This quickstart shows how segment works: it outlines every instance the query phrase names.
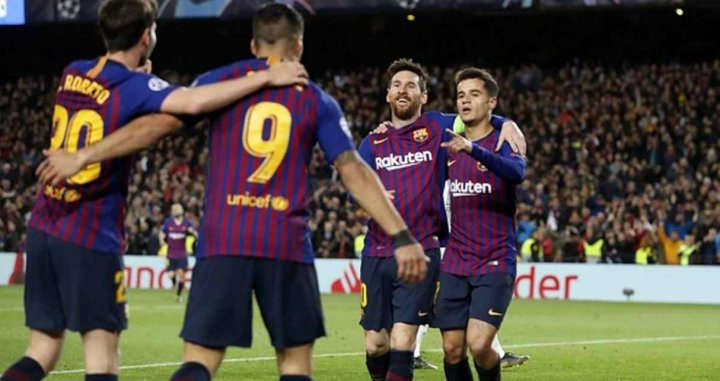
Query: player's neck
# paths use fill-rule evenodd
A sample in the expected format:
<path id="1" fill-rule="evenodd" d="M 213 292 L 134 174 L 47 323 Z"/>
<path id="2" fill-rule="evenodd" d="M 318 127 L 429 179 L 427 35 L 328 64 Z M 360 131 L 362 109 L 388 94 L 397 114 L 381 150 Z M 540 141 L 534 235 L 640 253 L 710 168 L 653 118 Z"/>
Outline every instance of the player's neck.
<path id="1" fill-rule="evenodd" d="M 415 115 L 408 119 L 401 119 L 395 115 L 393 114 L 391 119 L 392 121 L 392 125 L 397 129 L 399 129 L 411 124 L 418 120 L 421 114 L 421 111 L 418 111 Z"/>
<path id="2" fill-rule="evenodd" d="M 122 64 L 132 71 L 136 70 L 139 66 L 140 58 L 141 58 L 139 54 L 132 50 L 128 50 L 126 51 L 118 51 L 110 53 L 107 53 L 107 58 Z"/>
<path id="3" fill-rule="evenodd" d="M 472 125 L 466 126 L 466 136 L 469 140 L 473 141 L 481 139 L 489 135 L 493 130 L 493 128 L 489 118 L 488 118 Z"/>
<path id="4" fill-rule="evenodd" d="M 174 217 L 173 220 L 176 224 L 180 224 L 183 220 L 183 218 L 181 217 Z"/>
<path id="5" fill-rule="evenodd" d="M 257 51 L 256 58 L 267 58 L 276 57 L 288 61 L 299 62 L 299 59 L 289 54 L 287 50 L 282 48 L 274 49 L 265 48 Z"/>

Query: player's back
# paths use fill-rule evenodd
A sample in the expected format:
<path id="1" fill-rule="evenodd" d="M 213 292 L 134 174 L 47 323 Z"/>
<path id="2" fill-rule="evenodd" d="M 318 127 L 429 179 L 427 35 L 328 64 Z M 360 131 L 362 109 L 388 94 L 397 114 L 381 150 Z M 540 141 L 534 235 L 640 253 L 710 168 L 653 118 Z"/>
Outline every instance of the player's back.
<path id="1" fill-rule="evenodd" d="M 55 97 L 50 148 L 73 152 L 102 139 L 137 116 L 159 111 L 162 101 L 175 88 L 157 77 L 132 71 L 121 63 L 103 58 L 75 61 L 67 66 L 63 72 Z M 46 186 L 39 190 L 29 225 L 58 238 L 95 250 L 116 253 L 124 252 L 124 224 L 128 178 L 133 158 L 126 157 L 89 165 L 59 186 Z"/>
<path id="2" fill-rule="evenodd" d="M 231 106 L 212 115 L 209 137 L 210 155 L 208 168 L 204 216 L 198 246 L 198 256 L 230 255 L 289 260 L 308 263 L 312 261 L 313 255 L 307 223 L 306 197 L 309 185 L 307 170 L 315 143 L 319 141 L 330 163 L 340 153 L 353 148 L 338 105 L 331 97 L 312 83 L 305 87 L 267 88 L 247 97 Z M 195 82 L 199 85 L 250 75 L 268 68 L 268 59 L 254 59 L 238 62 L 203 75 Z"/>

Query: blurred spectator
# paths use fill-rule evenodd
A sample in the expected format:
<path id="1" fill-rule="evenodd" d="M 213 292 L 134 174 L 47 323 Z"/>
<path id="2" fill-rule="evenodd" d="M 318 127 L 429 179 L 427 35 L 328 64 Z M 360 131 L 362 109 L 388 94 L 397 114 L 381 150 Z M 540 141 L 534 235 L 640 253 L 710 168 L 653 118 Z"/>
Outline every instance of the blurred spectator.
<path id="1" fill-rule="evenodd" d="M 575 62 L 547 71 L 531 65 L 491 70 L 501 87 L 498 112 L 514 119 L 527 134 L 529 165 L 525 182 L 518 187 L 519 248 L 530 238 L 537 260 L 579 261 L 585 259 L 583 243 L 603 241 L 602 260 L 627 263 L 680 263 L 679 246 L 690 232 L 696 231 L 697 262 L 717 264 L 720 251 L 720 139 L 720 60 L 682 65 L 677 63 L 610 67 Z M 0 249 L 11 252 L 20 247 L 37 188 L 33 172 L 49 139 L 53 92 L 58 78 L 28 76 L 0 83 Z M 204 173 L 208 159 L 204 126 L 164 139 L 156 148 L 138 154 L 130 184 L 126 222 L 128 253 L 156 253 L 157 228 L 174 201 L 186 205 L 187 216 L 196 226 L 202 217 Z M 317 146 L 309 165 L 311 187 L 308 199 L 310 233 L 320 257 L 352 257 L 357 252 L 367 216 L 347 200 L 346 192 Z M 356 143 L 390 115 L 385 100 L 386 86 L 381 68 L 329 71 L 317 81 L 341 103 Z M 454 67 L 428 67 L 429 102 L 424 109 L 451 112 L 455 109 Z M 160 75 L 172 82 L 187 84 L 194 75 L 163 71 Z"/>

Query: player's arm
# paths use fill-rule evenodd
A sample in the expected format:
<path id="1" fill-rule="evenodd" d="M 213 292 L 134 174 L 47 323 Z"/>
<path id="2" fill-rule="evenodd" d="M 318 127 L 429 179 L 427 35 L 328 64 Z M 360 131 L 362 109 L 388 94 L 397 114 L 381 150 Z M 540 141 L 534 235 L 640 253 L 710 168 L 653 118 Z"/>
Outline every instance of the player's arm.
<path id="1" fill-rule="evenodd" d="M 154 145 L 163 137 L 182 128 L 183 124 L 178 118 L 165 114 L 153 114 L 137 118 L 94 144 L 85 147 L 73 153 L 62 150 L 43 150 L 46 158 L 37 168 L 36 173 L 39 177 L 41 184 L 47 184 L 56 185 L 79 172 L 86 165 L 136 153 Z"/>
<path id="2" fill-rule="evenodd" d="M 344 184 L 356 201 L 386 233 L 392 237 L 396 260 L 398 264 L 398 277 L 402 280 L 412 283 L 420 282 L 425 278 L 427 270 L 426 258 L 421 247 L 410 234 L 407 226 L 387 196 L 386 191 L 377 175 L 358 155 L 355 150 L 347 150 L 339 155 L 333 163 L 341 177 Z"/>
<path id="3" fill-rule="evenodd" d="M 450 130 L 446 130 L 446 133 L 450 135 L 451 139 L 449 141 L 442 143 L 442 146 L 456 153 L 463 152 L 470 155 L 504 180 L 517 184 L 523 181 L 526 171 L 526 163 L 524 158 L 519 155 L 501 151 L 499 155 L 476 144 Z"/>
<path id="4" fill-rule="evenodd" d="M 308 81 L 308 75 L 303 65 L 296 62 L 282 62 L 271 66 L 266 70 L 257 72 L 253 75 L 190 88 L 181 87 L 175 90 L 166 97 L 162 103 L 160 111 L 164 113 L 197 115 L 214 111 L 229 105 L 236 101 L 261 89 L 270 86 L 307 85 Z"/>
<path id="5" fill-rule="evenodd" d="M 498 151 L 501 149 L 503 143 L 507 142 L 513 151 L 525 157 L 527 152 L 527 147 L 524 135 L 523 133 L 515 122 L 498 115 L 491 115 L 491 124 L 495 130 L 500 131 L 500 136 L 495 150 Z M 453 131 L 458 134 L 462 134 L 465 130 L 465 125 L 458 114 L 453 121 Z"/>

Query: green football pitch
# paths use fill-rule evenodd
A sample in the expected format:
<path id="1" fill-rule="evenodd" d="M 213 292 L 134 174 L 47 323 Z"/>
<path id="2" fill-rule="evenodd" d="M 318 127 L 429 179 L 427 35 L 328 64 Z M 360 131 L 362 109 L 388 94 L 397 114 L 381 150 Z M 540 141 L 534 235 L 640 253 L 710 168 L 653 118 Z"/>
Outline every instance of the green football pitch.
<path id="1" fill-rule="evenodd" d="M 503 371 L 503 379 L 509 380 L 720 380 L 720 306 L 515 300 L 499 335 L 506 350 L 532 356 L 524 366 Z M 181 359 L 182 343 L 178 336 L 185 305 L 174 302 L 174 297 L 169 291 L 129 290 L 128 295 L 131 305 L 130 329 L 123 334 L 121 380 L 167 380 Z M 359 297 L 354 295 L 325 295 L 323 299 L 328 335 L 316 343 L 314 379 L 319 380 L 368 380 L 364 360 L 362 331 L 357 323 L 359 316 Z M 277 380 L 274 353 L 256 308 L 253 349 L 230 349 L 216 380 Z M 25 349 L 28 332 L 23 326 L 22 287 L 0 287 L 0 367 L 4 368 L 19 357 Z M 62 359 L 49 380 L 81 380 L 83 363 L 78 335 L 68 335 Z M 423 344 L 424 354 L 431 363 L 440 365 L 442 361 L 439 331 L 430 329 Z M 442 369 L 416 371 L 416 380 L 443 380 Z"/>

